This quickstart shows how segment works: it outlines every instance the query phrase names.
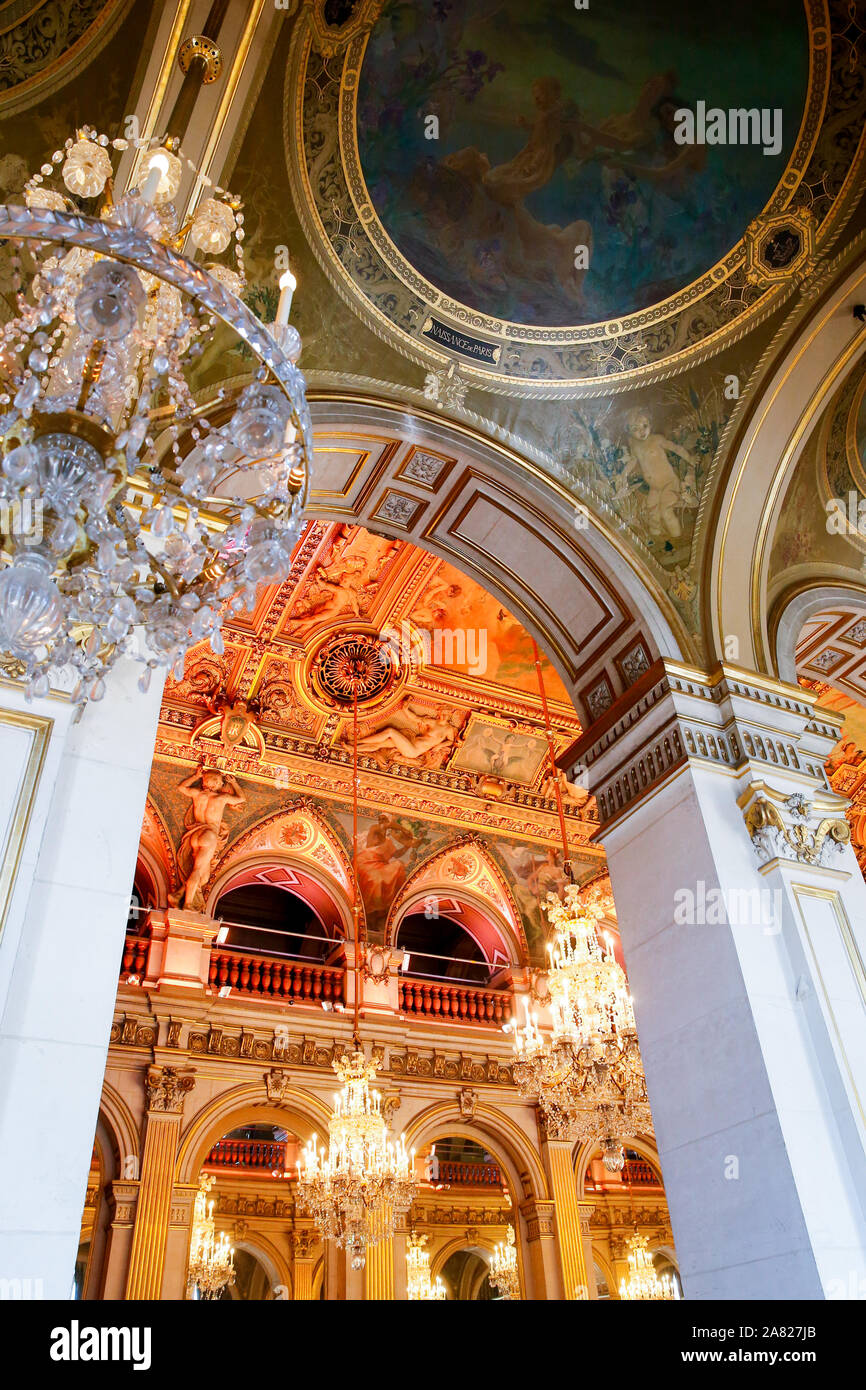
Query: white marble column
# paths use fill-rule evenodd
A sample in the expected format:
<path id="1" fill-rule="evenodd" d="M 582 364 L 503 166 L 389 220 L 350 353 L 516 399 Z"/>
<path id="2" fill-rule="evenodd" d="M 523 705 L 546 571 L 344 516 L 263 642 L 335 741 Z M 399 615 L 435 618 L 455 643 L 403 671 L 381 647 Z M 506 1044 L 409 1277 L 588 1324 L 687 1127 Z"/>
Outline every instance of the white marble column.
<path id="1" fill-rule="evenodd" d="M 121 661 L 110 676 L 104 701 L 89 707 L 76 725 L 65 699 L 45 699 L 27 707 L 16 686 L 0 688 L 0 733 L 15 754 L 4 766 L 4 776 L 23 787 L 28 759 L 26 747 L 11 748 L 17 718 L 37 716 L 50 722 L 42 769 L 30 796 L 30 816 L 15 864 L 8 843 L 4 861 L 16 869 L 0 946 L 0 1282 L 8 1297 L 66 1298 L 70 1294 L 82 1212 L 159 711 L 162 681 L 155 680 L 146 696 L 136 689 L 141 666 Z"/>
<path id="2" fill-rule="evenodd" d="M 866 1296 L 866 974 L 866 886 L 845 835 L 844 801 L 828 789 L 822 762 L 838 736 L 838 720 L 815 713 L 813 694 L 724 667 L 714 678 L 660 662 L 585 735 L 578 752 L 596 791 L 629 978 L 676 1246 L 687 1299 L 821 1298 Z"/>

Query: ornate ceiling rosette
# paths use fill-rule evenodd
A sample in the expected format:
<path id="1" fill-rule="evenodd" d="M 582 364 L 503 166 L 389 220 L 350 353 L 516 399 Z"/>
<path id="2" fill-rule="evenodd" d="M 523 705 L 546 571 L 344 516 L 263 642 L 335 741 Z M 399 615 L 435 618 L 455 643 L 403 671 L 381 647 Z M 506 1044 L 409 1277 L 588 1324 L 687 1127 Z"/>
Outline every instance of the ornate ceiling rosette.
<path id="1" fill-rule="evenodd" d="M 718 352 L 774 310 L 829 248 L 845 220 L 863 166 L 863 32 L 844 0 L 812 0 L 757 10 L 738 0 L 706 28 L 707 15 L 688 17 L 671 3 L 670 24 L 654 30 L 637 2 L 617 11 L 616 42 L 602 8 L 562 19 L 562 6 L 540 0 L 540 12 L 502 0 L 476 21 L 465 7 L 421 3 L 370 8 L 365 29 L 343 45 L 321 45 L 305 13 L 296 27 L 287 70 L 284 130 L 293 193 L 310 243 L 336 288 L 376 332 L 421 366 L 440 373 L 456 365 L 464 382 L 519 397 L 607 393 L 659 378 Z M 732 120 L 722 143 L 677 144 L 673 134 L 684 109 L 706 133 L 714 109 Z M 739 144 L 733 116 L 758 108 L 763 134 Z"/>
<path id="2" fill-rule="evenodd" d="M 310 692 L 317 704 L 327 710 L 351 708 L 356 694 L 359 707 L 363 705 L 365 710 L 391 703 L 405 683 L 406 671 L 396 659 L 389 644 L 374 631 L 362 624 L 350 630 L 343 630 L 330 634 L 312 650 L 306 664 Z"/>

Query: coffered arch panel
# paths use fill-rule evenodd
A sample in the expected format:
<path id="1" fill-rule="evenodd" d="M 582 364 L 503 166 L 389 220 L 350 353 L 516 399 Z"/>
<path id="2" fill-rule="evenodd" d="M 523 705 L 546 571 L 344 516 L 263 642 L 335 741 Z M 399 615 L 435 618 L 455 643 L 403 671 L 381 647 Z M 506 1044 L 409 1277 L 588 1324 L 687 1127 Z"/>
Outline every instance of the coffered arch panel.
<path id="1" fill-rule="evenodd" d="M 313 394 L 311 404 L 315 433 L 315 475 L 308 508 L 313 515 L 360 524 L 373 531 L 411 541 L 446 559 L 495 595 L 536 638 L 559 671 L 585 725 L 594 722 L 659 655 L 681 659 L 689 648 L 675 613 L 611 531 L 575 504 L 568 494 L 520 456 L 476 432 L 419 409 L 410 411 L 373 398 Z"/>

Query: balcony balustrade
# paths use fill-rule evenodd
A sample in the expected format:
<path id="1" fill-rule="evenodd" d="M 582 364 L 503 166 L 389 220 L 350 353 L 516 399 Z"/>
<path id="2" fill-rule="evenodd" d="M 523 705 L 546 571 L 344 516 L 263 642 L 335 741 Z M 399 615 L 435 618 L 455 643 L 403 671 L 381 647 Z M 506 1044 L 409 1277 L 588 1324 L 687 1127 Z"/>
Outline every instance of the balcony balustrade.
<path id="1" fill-rule="evenodd" d="M 291 1000 L 314 1005 L 322 1003 L 344 1003 L 344 971 L 338 969 L 289 961 L 273 957 L 216 949 L 211 954 L 209 977 L 211 987 L 217 991 L 230 986 L 232 993 L 260 998 L 280 1000 Z"/>
<path id="2" fill-rule="evenodd" d="M 206 1157 L 204 1167 L 223 1169 L 241 1169 L 262 1172 L 278 1171 L 282 1173 L 285 1168 L 287 1147 L 286 1142 L 257 1140 L 222 1139 L 215 1144 Z"/>
<path id="3" fill-rule="evenodd" d="M 449 1020 L 472 1025 L 487 1025 L 500 1029 L 512 1016 L 511 994 L 504 991 L 415 979 L 403 979 L 399 985 L 400 1008 L 403 1013 L 435 1020 Z"/>
<path id="4" fill-rule="evenodd" d="M 438 1166 L 438 1176 L 435 1181 L 437 1185 L 442 1184 L 451 1186 L 470 1187 L 501 1188 L 503 1184 L 501 1171 L 498 1165 L 492 1163 L 440 1160 Z"/>

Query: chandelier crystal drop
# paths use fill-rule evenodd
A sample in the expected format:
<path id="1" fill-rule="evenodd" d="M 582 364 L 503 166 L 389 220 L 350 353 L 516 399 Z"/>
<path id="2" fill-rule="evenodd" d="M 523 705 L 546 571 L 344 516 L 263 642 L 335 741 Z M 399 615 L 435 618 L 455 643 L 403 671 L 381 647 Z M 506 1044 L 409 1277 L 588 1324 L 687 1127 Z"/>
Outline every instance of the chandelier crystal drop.
<path id="1" fill-rule="evenodd" d="M 446 1286 L 441 1278 L 432 1279 L 430 1268 L 430 1254 L 427 1248 L 427 1237 L 412 1232 L 407 1241 L 406 1251 L 407 1265 L 407 1295 L 409 1301 L 441 1301 L 447 1298 Z"/>
<path id="2" fill-rule="evenodd" d="M 227 190 L 216 187 L 185 158 L 175 141 L 113 139 L 84 127 L 23 186 L 22 201 L 0 206 L 0 236 L 13 247 L 17 315 L 0 329 L 0 669 L 26 682 L 28 699 L 45 693 L 52 682 L 70 688 L 75 703 L 102 697 L 107 671 L 123 655 L 144 663 L 142 690 L 158 665 L 181 675 L 188 646 L 208 638 L 217 654 L 222 651 L 221 625 L 228 605 L 253 604 L 258 585 L 284 579 L 302 523 L 312 446 L 304 379 L 296 365 L 301 340 L 283 312 L 267 327 L 243 304 L 243 205 Z M 205 385 L 204 355 L 217 334 L 238 348 L 252 378 L 236 399 Z M 174 202 L 184 180 L 208 192 L 182 226 Z M 234 247 L 235 266 L 187 259 L 183 249 L 212 258 Z M 125 192 L 119 192 L 120 167 L 129 164 Z"/>
<path id="3" fill-rule="evenodd" d="M 648 1247 L 648 1238 L 642 1235 L 636 1229 L 629 1242 L 628 1265 L 628 1276 L 620 1281 L 620 1298 L 624 1300 L 673 1300 L 679 1297 L 675 1282 L 670 1275 L 659 1276 L 654 1267 Z"/>
<path id="4" fill-rule="evenodd" d="M 489 1277 L 491 1285 L 495 1287 L 503 1300 L 519 1300 L 520 1296 L 516 1246 L 514 1227 L 508 1226 L 505 1241 L 498 1243 L 494 1250 L 491 1260 Z"/>
<path id="5" fill-rule="evenodd" d="M 213 1215 L 214 1200 L 208 1202 L 207 1196 L 215 1180 L 203 1174 L 195 1201 L 188 1275 L 190 1284 L 197 1286 L 201 1299 L 216 1300 L 224 1288 L 234 1283 L 235 1273 L 233 1262 L 234 1251 L 225 1232 L 216 1237 Z"/>
<path id="6" fill-rule="evenodd" d="M 329 1147 L 320 1152 L 315 1135 L 305 1147 L 300 1158 L 297 1197 L 300 1208 L 311 1216 L 325 1236 L 350 1253 L 352 1269 L 364 1268 L 367 1249 L 392 1236 L 398 1216 L 408 1211 L 415 1196 L 414 1151 L 407 1152 L 402 1136 L 393 1143 L 381 1111 L 381 1096 L 371 1085 L 378 1069 L 376 1061 L 368 1061 L 360 1047 L 334 1060 L 333 1066 L 344 1086 L 335 1099 L 335 1110 L 329 1121 Z"/>

